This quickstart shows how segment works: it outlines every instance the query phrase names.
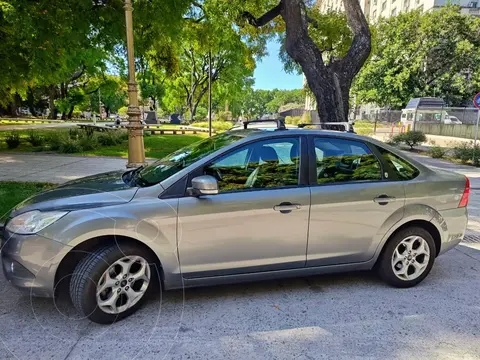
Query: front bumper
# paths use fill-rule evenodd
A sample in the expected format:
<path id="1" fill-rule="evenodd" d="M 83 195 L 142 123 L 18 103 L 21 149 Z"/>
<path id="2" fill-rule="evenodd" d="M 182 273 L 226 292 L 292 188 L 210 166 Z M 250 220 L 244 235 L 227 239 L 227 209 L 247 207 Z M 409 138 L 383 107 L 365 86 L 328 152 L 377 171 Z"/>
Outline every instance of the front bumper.
<path id="1" fill-rule="evenodd" d="M 63 244 L 36 234 L 34 235 L 20 235 L 8 232 L 5 228 L 0 234 L 2 239 L 1 244 L 1 249 L 2 269 L 7 280 L 13 285 L 31 295 L 42 297 L 52 297 L 54 293 L 55 277 L 56 271 L 61 260 L 68 252 L 72 248 Z"/>

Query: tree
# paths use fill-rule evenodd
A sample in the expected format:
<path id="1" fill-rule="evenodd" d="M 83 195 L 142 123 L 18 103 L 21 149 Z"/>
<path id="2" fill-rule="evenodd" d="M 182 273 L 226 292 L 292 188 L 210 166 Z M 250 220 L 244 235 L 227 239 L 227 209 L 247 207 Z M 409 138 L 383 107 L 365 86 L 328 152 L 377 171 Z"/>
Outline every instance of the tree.
<path id="1" fill-rule="evenodd" d="M 273 99 L 266 104 L 266 108 L 268 112 L 273 113 L 279 112 L 280 108 L 288 104 L 295 105 L 294 107 L 303 107 L 305 100 L 305 91 L 302 89 L 286 90 L 282 90 L 274 89 L 272 91 Z"/>
<path id="2" fill-rule="evenodd" d="M 374 48 L 370 59 L 357 77 L 354 88 L 358 103 L 376 103 L 381 106 L 402 109 L 411 98 L 428 96 L 441 97 L 451 106 L 462 106 L 473 97 L 480 84 L 480 19 L 469 15 L 463 15 L 457 6 L 447 6 L 435 11 L 423 14 L 419 11 L 403 13 L 396 17 L 381 20 L 374 32 Z"/>
<path id="3" fill-rule="evenodd" d="M 230 21 L 212 11 L 209 2 L 205 1 L 202 5 L 198 4 L 204 16 L 200 16 L 198 20 L 187 19 L 177 51 L 178 61 L 178 69 L 165 83 L 167 93 L 176 94 L 175 96 L 169 95 L 163 104 L 170 108 L 174 107 L 179 108 L 178 96 L 184 99 L 184 106 L 188 112 L 189 120 L 193 122 L 198 106 L 208 91 L 209 79 L 209 74 L 211 70 L 211 81 L 214 86 L 221 82 L 223 89 L 223 95 L 237 91 L 246 78 L 252 76 L 255 64 L 254 54 L 237 29 L 233 27 Z M 234 85 L 236 81 L 239 85 Z"/>
<path id="4" fill-rule="evenodd" d="M 259 17 L 255 17 L 249 11 L 242 14 L 252 26 L 261 27 L 269 23 L 280 15 L 285 23 L 285 48 L 288 54 L 301 68 L 307 80 L 309 88 L 315 96 L 319 115 L 322 122 L 332 122 L 347 121 L 349 105 L 349 94 L 352 81 L 363 65 L 369 55 L 371 47 L 371 34 L 358 0 L 344 0 L 344 4 L 347 23 L 353 34 L 352 42 L 344 56 L 337 58 L 333 56 L 327 63 L 324 59 L 324 52 L 333 50 L 315 42 L 311 35 L 322 26 L 317 20 L 318 9 L 307 5 L 304 0 L 282 0 L 270 10 Z"/>

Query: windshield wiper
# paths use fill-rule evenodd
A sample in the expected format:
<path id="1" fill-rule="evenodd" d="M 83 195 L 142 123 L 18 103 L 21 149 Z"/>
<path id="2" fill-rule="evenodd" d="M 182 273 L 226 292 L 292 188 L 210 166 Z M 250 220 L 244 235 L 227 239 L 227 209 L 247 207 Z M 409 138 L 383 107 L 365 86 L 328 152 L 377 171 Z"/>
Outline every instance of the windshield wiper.
<path id="1" fill-rule="evenodd" d="M 140 166 L 140 167 L 135 169 L 130 172 L 130 178 L 128 179 L 130 187 L 131 186 L 136 186 L 137 184 L 138 175 L 140 172 L 145 166 Z"/>

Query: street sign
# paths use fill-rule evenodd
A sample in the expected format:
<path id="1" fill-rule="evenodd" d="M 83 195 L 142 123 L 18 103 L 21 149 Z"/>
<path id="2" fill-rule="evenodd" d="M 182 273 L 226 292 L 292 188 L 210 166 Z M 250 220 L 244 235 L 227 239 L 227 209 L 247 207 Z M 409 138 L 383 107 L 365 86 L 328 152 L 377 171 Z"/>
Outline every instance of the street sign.
<path id="1" fill-rule="evenodd" d="M 480 109 L 480 93 L 477 93 L 474 98 L 474 106 L 479 109 Z"/>

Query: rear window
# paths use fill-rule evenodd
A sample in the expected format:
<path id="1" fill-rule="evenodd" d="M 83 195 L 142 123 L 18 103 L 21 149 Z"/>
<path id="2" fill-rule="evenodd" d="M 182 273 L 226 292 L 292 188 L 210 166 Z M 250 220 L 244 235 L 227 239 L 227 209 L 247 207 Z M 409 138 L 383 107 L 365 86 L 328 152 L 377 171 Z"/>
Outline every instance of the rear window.
<path id="1" fill-rule="evenodd" d="M 380 147 L 377 147 L 383 158 L 385 162 L 389 167 L 391 171 L 390 172 L 395 175 L 395 178 L 389 180 L 411 180 L 417 177 L 419 173 L 418 169 L 417 169 L 411 164 L 405 160 L 385 149 Z"/>

